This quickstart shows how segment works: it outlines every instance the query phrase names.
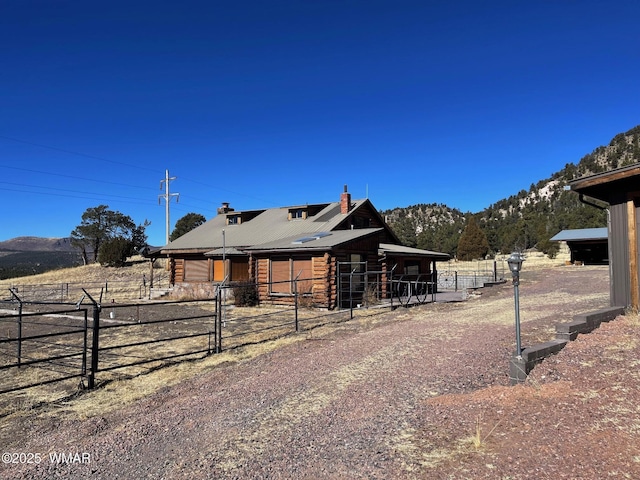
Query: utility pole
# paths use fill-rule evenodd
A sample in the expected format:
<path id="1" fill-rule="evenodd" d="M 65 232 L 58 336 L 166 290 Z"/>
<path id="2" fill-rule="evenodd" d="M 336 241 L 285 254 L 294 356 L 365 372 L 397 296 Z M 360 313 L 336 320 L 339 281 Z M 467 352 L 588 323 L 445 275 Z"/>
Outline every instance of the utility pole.
<path id="1" fill-rule="evenodd" d="M 159 204 L 161 204 L 161 199 L 164 199 L 166 203 L 166 244 L 168 244 L 170 240 L 170 203 L 171 197 L 176 197 L 176 202 L 180 201 L 179 200 L 179 193 L 170 193 L 170 182 L 176 179 L 178 177 L 169 177 L 169 172 L 170 171 L 166 170 L 165 179 L 160 181 L 160 189 L 163 190 L 163 182 L 165 187 L 165 194 L 159 195 L 158 198 Z"/>

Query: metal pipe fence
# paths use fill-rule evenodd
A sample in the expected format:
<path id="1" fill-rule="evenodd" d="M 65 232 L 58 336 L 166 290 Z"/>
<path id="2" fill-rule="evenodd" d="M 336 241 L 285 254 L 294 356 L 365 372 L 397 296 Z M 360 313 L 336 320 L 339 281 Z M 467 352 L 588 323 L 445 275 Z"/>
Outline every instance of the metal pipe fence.
<path id="1" fill-rule="evenodd" d="M 314 292 L 307 290 L 312 278 L 296 278 L 276 302 L 241 308 L 236 303 L 238 285 L 218 285 L 212 298 L 202 300 L 122 302 L 105 295 L 106 285 L 96 292 L 98 286 L 70 290 L 78 301 L 60 302 L 26 300 L 20 295 L 28 290 L 10 290 L 9 298 L 0 302 L 0 369 L 4 374 L 0 376 L 0 394 L 75 379 L 82 388 L 92 388 L 121 376 L 130 377 L 189 358 L 199 358 L 248 345 L 265 342 L 298 332 L 309 331 L 324 325 L 348 321 L 359 311 L 373 314 L 403 306 L 417 305 L 437 301 L 437 294 L 444 289 L 452 291 L 464 288 L 459 272 L 443 271 L 419 275 L 387 275 L 381 271 L 359 271 L 352 269 L 337 274 L 336 285 L 338 302 L 335 309 L 314 308 Z M 486 278 L 494 282 L 498 275 L 495 267 L 489 275 L 474 274 L 474 282 Z M 285 289 L 269 284 L 266 289 L 280 291 Z M 442 282 L 449 277 L 456 279 L 451 285 Z M 265 285 L 249 284 L 257 290 Z"/>

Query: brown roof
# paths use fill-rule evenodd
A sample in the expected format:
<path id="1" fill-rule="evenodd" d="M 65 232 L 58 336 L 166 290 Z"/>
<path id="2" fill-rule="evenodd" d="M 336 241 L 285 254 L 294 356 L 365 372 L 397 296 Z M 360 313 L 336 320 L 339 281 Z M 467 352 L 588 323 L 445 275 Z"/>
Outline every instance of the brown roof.
<path id="1" fill-rule="evenodd" d="M 640 175 L 640 164 L 636 163 L 629 166 L 624 167 L 605 172 L 579 178 L 569 182 L 570 189 L 580 194 L 611 203 L 611 199 L 616 195 L 625 194 L 628 192 L 640 190 L 638 179 Z"/>

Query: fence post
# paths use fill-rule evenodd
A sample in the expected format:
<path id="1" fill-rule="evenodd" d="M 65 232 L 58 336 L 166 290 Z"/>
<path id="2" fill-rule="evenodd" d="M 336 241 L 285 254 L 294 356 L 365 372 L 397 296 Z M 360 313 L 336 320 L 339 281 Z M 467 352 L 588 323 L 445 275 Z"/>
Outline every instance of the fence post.
<path id="1" fill-rule="evenodd" d="M 391 268 L 390 273 L 388 276 L 389 283 L 390 303 L 390 307 L 392 311 L 394 309 L 393 304 L 393 297 L 394 293 L 393 280 L 394 273 L 397 266 L 397 264 L 393 264 L 395 265 Z"/>
<path id="2" fill-rule="evenodd" d="M 217 353 L 217 347 L 216 349 L 217 341 L 217 327 L 218 305 L 217 298 L 218 286 L 216 289 L 214 296 L 214 308 L 215 314 L 213 326 L 213 332 L 209 331 L 208 340 L 208 354 L 211 354 L 212 352 Z M 212 332 L 213 334 L 213 340 L 215 344 L 212 350 Z"/>
<path id="3" fill-rule="evenodd" d="M 88 324 L 88 313 L 86 309 L 84 311 L 84 326 L 83 345 L 82 364 L 81 369 L 81 373 L 82 377 L 86 376 L 87 351 Z M 79 303 L 78 306 L 79 309 Z"/>
<path id="4" fill-rule="evenodd" d="M 432 303 L 435 303 L 436 299 L 437 289 L 437 272 L 434 267 L 433 273 L 432 271 L 431 274 L 431 287 L 432 299 Z"/>
<path id="5" fill-rule="evenodd" d="M 353 275 L 357 269 L 355 267 L 351 272 L 349 278 L 349 289 L 350 309 L 350 319 L 353 319 L 353 285 L 352 278 L 353 280 Z"/>
<path id="6" fill-rule="evenodd" d="M 218 288 L 216 294 L 216 312 L 215 333 L 216 337 L 215 342 L 215 353 L 221 353 L 222 349 L 222 297 L 221 290 L 222 289 Z"/>
<path id="7" fill-rule="evenodd" d="M 368 275 L 366 272 L 367 268 L 365 266 L 365 273 L 362 274 L 364 278 L 364 289 L 363 294 L 362 305 L 363 305 L 368 308 L 368 279 Z"/>
<path id="8" fill-rule="evenodd" d="M 19 302 L 18 319 L 17 323 L 18 331 L 18 336 L 17 341 L 18 339 L 17 350 L 17 365 L 19 369 L 21 366 L 21 361 L 22 339 L 22 323 L 23 303 L 22 301 L 15 292 L 13 288 L 8 289 L 15 299 Z"/>
<path id="9" fill-rule="evenodd" d="M 456 271 L 454 271 L 454 280 L 455 290 L 453 291 L 457 292 L 458 290 L 458 272 Z"/>
<path id="10" fill-rule="evenodd" d="M 98 370 L 99 356 L 99 329 L 101 305 L 93 299 L 89 293 L 83 288 L 82 290 L 92 303 L 93 305 L 93 316 L 92 339 L 91 366 L 90 374 L 88 376 L 88 389 L 93 389 L 95 386 L 95 375 Z"/>
<path id="11" fill-rule="evenodd" d="M 295 329 L 296 333 L 299 333 L 299 323 L 298 310 L 299 306 L 298 297 L 298 277 L 296 277 L 293 282 L 294 292 L 294 299 Z"/>

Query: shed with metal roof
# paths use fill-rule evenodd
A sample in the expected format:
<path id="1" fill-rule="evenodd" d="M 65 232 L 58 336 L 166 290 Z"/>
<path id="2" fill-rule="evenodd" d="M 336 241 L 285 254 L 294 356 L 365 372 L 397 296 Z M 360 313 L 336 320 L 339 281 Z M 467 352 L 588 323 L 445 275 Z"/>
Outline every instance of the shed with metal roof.
<path id="1" fill-rule="evenodd" d="M 570 263 L 581 263 L 587 265 L 595 265 L 608 264 L 609 259 L 608 244 L 608 230 L 605 226 L 600 228 L 572 229 L 563 230 L 550 239 L 552 241 L 565 242 L 570 250 Z"/>

